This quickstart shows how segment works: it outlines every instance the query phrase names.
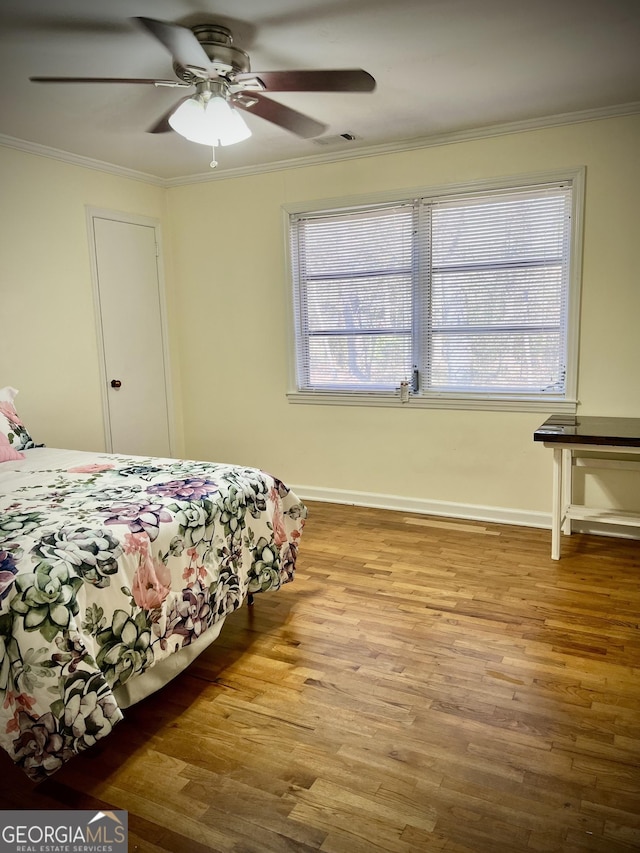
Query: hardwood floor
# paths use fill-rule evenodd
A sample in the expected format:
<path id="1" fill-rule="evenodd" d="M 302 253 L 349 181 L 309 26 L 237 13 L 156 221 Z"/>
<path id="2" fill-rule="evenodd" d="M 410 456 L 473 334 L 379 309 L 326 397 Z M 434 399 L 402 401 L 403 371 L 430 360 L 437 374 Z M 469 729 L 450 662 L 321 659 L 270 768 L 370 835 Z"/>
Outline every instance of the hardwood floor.
<path id="1" fill-rule="evenodd" d="M 640 850 L 640 542 L 589 536 L 563 537 L 561 561 L 550 561 L 550 531 L 429 518 L 401 513 L 313 503 L 303 538 L 296 581 L 275 594 L 265 594 L 229 618 L 218 641 L 169 687 L 126 712 L 126 718 L 99 747 L 80 756 L 39 787 L 32 786 L 2 753 L 0 757 L 0 799 L 4 808 L 123 809 L 129 811 L 130 849 L 144 853 L 276 853 L 298 851 L 357 853 L 436 851 L 463 853 L 622 851 Z"/>

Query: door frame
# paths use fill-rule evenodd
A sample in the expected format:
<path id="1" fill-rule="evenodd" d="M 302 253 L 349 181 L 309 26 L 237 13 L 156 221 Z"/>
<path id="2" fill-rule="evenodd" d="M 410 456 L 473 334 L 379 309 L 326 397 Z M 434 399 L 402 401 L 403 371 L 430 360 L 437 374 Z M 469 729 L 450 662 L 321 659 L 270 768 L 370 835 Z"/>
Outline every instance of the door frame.
<path id="1" fill-rule="evenodd" d="M 168 340 L 169 340 L 161 227 L 160 221 L 150 217 L 85 205 L 89 249 L 96 332 L 102 404 L 104 436 L 106 452 L 113 453 L 113 447 L 107 386 L 108 378 L 107 373 L 100 298 L 98 268 L 94 224 L 94 219 L 106 219 L 133 225 L 143 225 L 154 229 L 156 249 L 156 265 L 158 282 L 164 380 L 164 384 L 167 407 L 168 434 L 170 453 L 173 457 L 176 447 L 174 410 Z"/>

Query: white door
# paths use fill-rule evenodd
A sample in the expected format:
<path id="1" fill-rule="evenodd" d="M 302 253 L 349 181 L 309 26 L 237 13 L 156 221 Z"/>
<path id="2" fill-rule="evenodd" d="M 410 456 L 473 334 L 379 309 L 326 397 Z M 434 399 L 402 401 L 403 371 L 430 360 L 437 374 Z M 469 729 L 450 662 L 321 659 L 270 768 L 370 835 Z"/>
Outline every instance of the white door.
<path id="1" fill-rule="evenodd" d="M 171 456 L 168 393 L 168 367 L 164 333 L 161 282 L 158 265 L 157 225 L 119 219 L 90 212 L 90 228 L 93 240 L 98 319 L 102 345 L 106 444 L 109 452 L 138 455 Z"/>

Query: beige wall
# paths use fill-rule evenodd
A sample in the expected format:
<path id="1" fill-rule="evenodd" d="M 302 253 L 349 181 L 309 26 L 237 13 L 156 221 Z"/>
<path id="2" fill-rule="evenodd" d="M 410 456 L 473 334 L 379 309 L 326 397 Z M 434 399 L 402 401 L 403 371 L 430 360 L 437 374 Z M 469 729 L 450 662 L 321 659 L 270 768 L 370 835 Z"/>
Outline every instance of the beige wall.
<path id="1" fill-rule="evenodd" d="M 0 386 L 12 385 L 20 390 L 16 406 L 36 441 L 44 441 L 48 446 L 104 450 L 102 404 L 86 213 L 86 205 L 151 217 L 166 225 L 166 190 L 150 184 L 7 148 L 0 149 Z M 172 366 L 177 372 L 179 361 L 177 347 L 172 347 Z M 179 400 L 179 376 L 175 375 L 176 395 Z M 171 311 L 171 288 L 167 288 Z M 170 259 L 167 278 L 170 282 Z"/>
<path id="2" fill-rule="evenodd" d="M 36 438 L 55 446 L 102 449 L 103 437 L 100 385 L 85 212 L 86 204 L 157 218 L 163 226 L 174 389 L 178 422 L 184 420 L 184 443 L 177 450 L 187 456 L 261 466 L 293 485 L 329 495 L 338 490 L 441 504 L 496 508 L 537 516 L 550 511 L 551 453 L 531 441 L 542 415 L 525 413 L 292 405 L 287 402 L 287 289 L 282 204 L 405 189 L 585 165 L 587 169 L 579 391 L 581 413 L 640 417 L 640 393 L 637 374 L 640 357 L 640 276 L 637 201 L 640 196 L 640 117 L 633 116 L 502 136 L 417 150 L 163 189 L 149 184 L 0 147 L 0 384 L 19 387 L 18 408 Z M 590 492 L 610 503 L 640 510 L 640 485 L 637 475 L 620 475 Z"/>
<path id="3" fill-rule="evenodd" d="M 401 496 L 413 499 L 549 513 L 550 505 L 551 453 L 532 441 L 532 432 L 545 417 L 521 413 L 294 405 L 287 403 L 287 354 L 285 250 L 281 208 L 283 204 L 513 175 L 585 165 L 587 170 L 579 395 L 581 413 L 640 417 L 640 397 L 637 372 L 640 361 L 640 290 L 637 201 L 640 196 L 640 117 L 633 116 L 522 133 L 169 189 L 172 245 L 181 295 L 176 318 L 181 345 L 186 448 L 189 455 L 264 466 L 297 486 Z M 608 482 L 603 500 L 640 509 L 638 475 L 623 475 Z"/>

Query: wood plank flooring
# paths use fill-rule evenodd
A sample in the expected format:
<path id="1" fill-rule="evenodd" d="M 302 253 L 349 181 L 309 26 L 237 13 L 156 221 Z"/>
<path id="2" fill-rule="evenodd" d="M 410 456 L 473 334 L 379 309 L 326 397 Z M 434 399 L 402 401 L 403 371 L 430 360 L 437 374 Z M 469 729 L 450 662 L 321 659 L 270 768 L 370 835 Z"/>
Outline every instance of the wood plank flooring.
<path id="1" fill-rule="evenodd" d="M 263 595 L 228 619 L 220 638 L 173 684 L 126 712 L 126 718 L 99 747 L 80 756 L 36 788 L 0 754 L 0 802 L 4 808 L 124 809 L 129 812 L 130 850 L 146 853 L 369 853 L 559 851 L 640 851 L 640 542 L 592 536 L 563 537 L 561 561 L 550 561 L 550 531 L 421 517 L 395 512 L 313 503 L 303 538 L 296 581 L 277 593 Z"/>

